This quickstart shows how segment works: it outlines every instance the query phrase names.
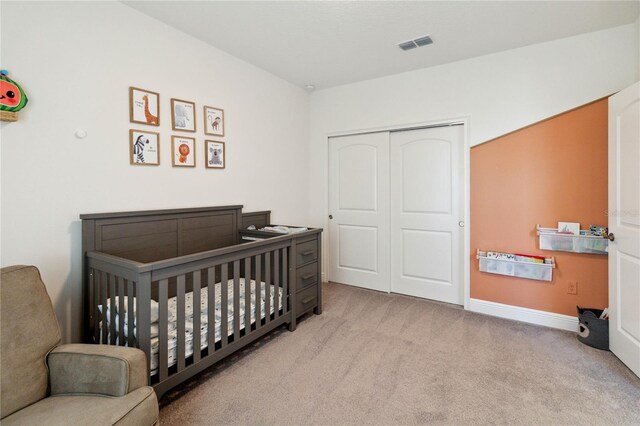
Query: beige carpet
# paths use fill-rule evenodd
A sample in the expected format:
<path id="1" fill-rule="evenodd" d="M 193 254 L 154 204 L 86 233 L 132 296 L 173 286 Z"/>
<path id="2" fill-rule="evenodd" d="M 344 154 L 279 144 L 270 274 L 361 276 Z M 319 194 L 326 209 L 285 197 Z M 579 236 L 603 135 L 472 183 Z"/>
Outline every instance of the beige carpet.
<path id="1" fill-rule="evenodd" d="M 163 425 L 211 424 L 462 424 L 640 424 L 640 380 L 610 353 L 590 348 L 578 342 L 574 334 L 471 313 L 453 306 L 397 295 L 390 295 L 329 283 L 324 286 L 325 303 L 323 315 L 306 317 L 293 334 L 281 328 L 246 350 L 217 365 L 169 393 L 162 399 L 160 417 Z"/>

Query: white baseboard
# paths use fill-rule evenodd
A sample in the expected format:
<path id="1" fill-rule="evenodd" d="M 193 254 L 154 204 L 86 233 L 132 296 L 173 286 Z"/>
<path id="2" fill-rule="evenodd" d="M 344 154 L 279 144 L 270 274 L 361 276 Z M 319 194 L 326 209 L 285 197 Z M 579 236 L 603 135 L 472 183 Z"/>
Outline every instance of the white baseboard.
<path id="1" fill-rule="evenodd" d="M 472 298 L 469 301 L 467 308 L 470 311 L 493 316 L 539 325 L 570 331 L 577 331 L 578 323 L 578 318 L 571 316 L 509 305 Z"/>

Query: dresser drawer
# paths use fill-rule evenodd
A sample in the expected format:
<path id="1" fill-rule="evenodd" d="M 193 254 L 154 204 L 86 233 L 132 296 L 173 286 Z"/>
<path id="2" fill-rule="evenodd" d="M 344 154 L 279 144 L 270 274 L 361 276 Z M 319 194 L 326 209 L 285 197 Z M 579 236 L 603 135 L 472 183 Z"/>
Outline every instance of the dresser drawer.
<path id="1" fill-rule="evenodd" d="M 313 240 L 297 244 L 296 248 L 297 252 L 297 264 L 300 265 L 311 262 L 317 260 L 318 256 L 317 240 L 315 239 Z"/>
<path id="2" fill-rule="evenodd" d="M 318 302 L 318 288 L 317 284 L 312 286 L 308 287 L 301 291 L 296 293 L 296 317 L 316 307 Z"/>
<path id="3" fill-rule="evenodd" d="M 318 266 L 317 262 L 301 267 L 297 269 L 297 290 L 299 291 L 305 288 L 318 282 Z"/>

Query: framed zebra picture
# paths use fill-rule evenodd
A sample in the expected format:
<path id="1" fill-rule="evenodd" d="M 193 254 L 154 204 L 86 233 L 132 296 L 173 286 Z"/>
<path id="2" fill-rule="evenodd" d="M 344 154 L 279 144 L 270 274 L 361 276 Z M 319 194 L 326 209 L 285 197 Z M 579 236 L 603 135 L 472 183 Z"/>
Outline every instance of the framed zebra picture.
<path id="1" fill-rule="evenodd" d="M 130 129 L 130 164 L 135 165 L 159 165 L 160 161 L 159 144 L 160 146 L 159 133 L 139 130 Z"/>
<path id="2" fill-rule="evenodd" d="M 220 141 L 205 140 L 205 164 L 207 168 L 219 169 L 223 169 L 226 167 L 225 152 L 225 143 Z"/>
<path id="3" fill-rule="evenodd" d="M 222 109 L 208 106 L 204 106 L 205 134 L 209 135 L 220 136 L 224 136 L 225 131 L 224 118 L 224 110 Z"/>
<path id="4" fill-rule="evenodd" d="M 179 136 L 172 136 L 172 165 L 175 167 L 196 167 L 196 161 L 195 138 Z"/>
<path id="5" fill-rule="evenodd" d="M 150 125 L 159 126 L 159 95 L 158 93 L 134 87 L 130 87 L 129 92 L 130 122 Z"/>

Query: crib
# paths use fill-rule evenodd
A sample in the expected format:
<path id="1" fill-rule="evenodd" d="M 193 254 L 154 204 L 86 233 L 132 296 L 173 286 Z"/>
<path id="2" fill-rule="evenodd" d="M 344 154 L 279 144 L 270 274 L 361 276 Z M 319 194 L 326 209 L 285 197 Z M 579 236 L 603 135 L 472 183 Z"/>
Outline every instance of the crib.
<path id="1" fill-rule="evenodd" d="M 310 312 L 320 314 L 322 307 L 320 280 L 320 229 L 311 229 L 293 234 L 280 235 L 246 228 L 250 225 L 260 228 L 270 224 L 270 211 L 242 213 L 242 206 L 229 206 L 81 215 L 83 242 L 83 334 L 85 342 L 136 347 L 146 352 L 150 383 L 160 397 L 168 390 L 280 326 L 287 325 L 290 331 L 295 331 L 298 317 Z"/>

